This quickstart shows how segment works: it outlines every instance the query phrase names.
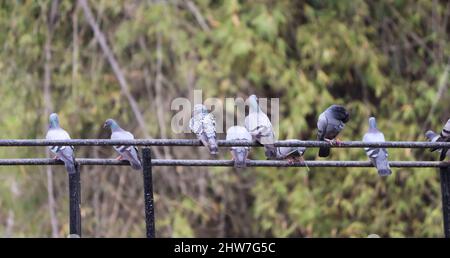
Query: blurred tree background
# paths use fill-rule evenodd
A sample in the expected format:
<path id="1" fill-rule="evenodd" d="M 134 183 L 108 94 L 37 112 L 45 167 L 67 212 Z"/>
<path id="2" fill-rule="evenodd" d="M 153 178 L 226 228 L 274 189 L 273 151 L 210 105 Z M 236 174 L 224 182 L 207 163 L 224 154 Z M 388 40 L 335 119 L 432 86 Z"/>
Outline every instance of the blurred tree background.
<path id="1" fill-rule="evenodd" d="M 267 0 L 114 0 L 82 1 L 56 0 L 15 0 L 0 2 L 0 124 L 1 138 L 44 138 L 49 112 L 59 112 L 62 126 L 75 138 L 107 138 L 110 134 L 101 127 L 106 118 L 115 118 L 138 138 L 189 138 L 194 136 L 173 133 L 169 124 L 175 112 L 170 109 L 171 100 L 178 97 L 192 97 L 194 89 L 202 89 L 205 97 L 245 97 L 253 93 L 263 97 L 280 98 L 280 138 L 315 139 L 317 116 L 332 103 L 344 104 L 351 111 L 351 119 L 340 138 L 344 140 L 360 140 L 367 129 L 367 118 L 375 115 L 387 140 L 423 140 L 426 129 L 440 130 L 449 117 L 450 103 L 449 75 L 450 71 L 450 2 L 443 0 L 311 0 L 307 1 Z M 277 169 L 259 168 L 240 170 L 221 168 L 158 167 L 154 169 L 157 233 L 158 237 L 241 237 L 264 236 L 287 237 L 365 237 L 371 233 L 386 237 L 438 237 L 443 235 L 440 198 L 439 177 L 435 169 L 396 169 L 389 178 L 379 178 L 374 168 L 313 168 L 308 171 L 302 168 Z M 32 236 L 63 237 L 68 235 L 67 175 L 63 167 L 0 167 L 0 236 L 28 237 Z M 83 235 L 90 237 L 144 237 L 142 176 L 127 167 L 86 167 L 82 167 L 82 203 Z M 193 159 L 210 157 L 203 148 L 166 148 L 152 148 L 157 158 Z M 119 84 L 118 75 L 96 38 L 86 14 L 90 9 L 92 21 L 100 28 L 126 81 Z M 45 147 L 0 148 L 1 158 L 46 157 Z M 433 160 L 437 158 L 426 150 L 390 149 L 390 160 Z M 76 157 L 109 158 L 116 156 L 111 147 L 77 147 Z M 366 160 L 365 152 L 359 149 L 332 151 L 332 160 Z M 251 159 L 264 159 L 263 150 L 253 147 Z M 308 149 L 305 159 L 316 159 L 317 149 Z M 219 158 L 230 158 L 228 150 L 222 148 Z"/>

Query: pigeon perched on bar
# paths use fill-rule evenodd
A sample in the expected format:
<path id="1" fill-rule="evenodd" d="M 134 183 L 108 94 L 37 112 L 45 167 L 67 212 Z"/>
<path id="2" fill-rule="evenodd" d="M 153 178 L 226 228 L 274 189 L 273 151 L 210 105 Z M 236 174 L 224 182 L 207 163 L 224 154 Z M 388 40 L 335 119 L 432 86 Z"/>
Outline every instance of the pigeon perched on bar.
<path id="1" fill-rule="evenodd" d="M 364 150 L 374 166 L 376 167 L 380 176 L 387 176 L 392 174 L 389 164 L 388 159 L 388 153 L 385 148 L 367 147 Z M 385 142 L 385 138 L 383 133 L 378 130 L 376 120 L 374 117 L 369 117 L 369 127 L 368 131 L 363 138 L 363 142 Z"/>
<path id="2" fill-rule="evenodd" d="M 444 126 L 439 136 L 436 140 L 436 142 L 450 142 L 450 118 Z M 436 148 L 432 148 L 431 151 L 436 151 L 436 150 L 440 149 L 440 152 L 441 153 L 440 158 L 441 161 L 445 159 L 446 153 L 447 153 L 449 149 L 447 148 L 442 148 L 444 149 Z"/>
<path id="3" fill-rule="evenodd" d="M 215 118 L 213 114 L 209 113 L 205 105 L 201 104 L 197 104 L 194 106 L 194 110 L 192 114 L 192 117 L 189 122 L 189 127 L 193 133 L 195 133 L 197 137 L 202 143 L 206 147 L 209 149 L 210 154 L 215 155 L 218 153 L 218 148 L 216 134 L 215 122 Z"/>
<path id="4" fill-rule="evenodd" d="M 249 115 L 245 119 L 245 126 L 249 132 L 252 136 L 252 138 L 264 146 L 265 150 L 265 154 L 268 159 L 276 159 L 277 151 L 274 145 L 275 140 L 275 136 L 272 125 L 267 115 L 263 112 L 258 104 L 256 95 L 252 95 L 246 100 L 249 105 Z"/>
<path id="5" fill-rule="evenodd" d="M 425 135 L 430 142 L 437 142 L 441 137 L 441 135 L 434 132 L 435 131 L 430 130 L 426 132 Z M 441 161 L 445 159 L 445 156 L 450 157 L 450 150 L 447 149 L 444 153 L 442 149 L 443 148 L 439 148 L 435 150 L 438 150 L 440 154 L 440 157 Z M 441 157 L 444 156 L 444 158 Z"/>
<path id="6" fill-rule="evenodd" d="M 246 162 L 250 149 L 250 147 L 246 146 L 234 146 L 232 147 L 231 148 L 231 152 L 233 159 L 235 163 L 234 166 L 237 168 L 245 168 L 246 166 Z M 234 140 L 247 141 L 251 142 L 252 141 L 252 137 L 245 127 L 239 126 L 235 126 L 231 127 L 227 130 L 226 139 L 230 141 Z"/>
<path id="7" fill-rule="evenodd" d="M 119 145 L 121 146 L 113 146 L 113 147 L 119 155 L 116 159 L 121 160 L 126 160 L 130 162 L 131 167 L 135 170 L 141 170 L 142 168 L 141 162 L 139 156 L 137 147 L 135 146 Z M 107 128 L 111 130 L 111 140 L 134 140 L 134 135 L 127 131 L 121 128 L 115 120 L 111 119 L 107 119 L 104 124 L 104 128 Z"/>
<path id="8" fill-rule="evenodd" d="M 320 115 L 318 119 L 317 126 L 318 130 L 317 139 L 321 141 L 326 141 L 334 145 L 337 141 L 335 139 L 345 126 L 345 125 L 349 120 L 349 114 L 345 108 L 345 107 L 338 105 L 333 105 L 328 108 L 322 113 Z M 319 157 L 328 157 L 330 153 L 330 147 L 320 147 L 319 152 Z"/>
<path id="9" fill-rule="evenodd" d="M 50 151 L 56 155 L 55 158 L 60 160 L 64 162 L 66 168 L 69 174 L 75 173 L 76 171 L 75 165 L 76 163 L 74 155 L 74 146 L 49 146 Z M 69 140 L 71 139 L 69 135 L 65 130 L 60 127 L 58 115 L 56 113 L 52 113 L 49 117 L 49 128 L 46 135 L 46 140 Z"/>
<path id="10" fill-rule="evenodd" d="M 290 163 L 296 162 L 303 161 L 303 156 L 307 148 L 303 147 L 277 147 L 277 159 L 280 160 L 286 160 Z M 294 139 L 287 139 L 290 140 L 296 140 Z"/>

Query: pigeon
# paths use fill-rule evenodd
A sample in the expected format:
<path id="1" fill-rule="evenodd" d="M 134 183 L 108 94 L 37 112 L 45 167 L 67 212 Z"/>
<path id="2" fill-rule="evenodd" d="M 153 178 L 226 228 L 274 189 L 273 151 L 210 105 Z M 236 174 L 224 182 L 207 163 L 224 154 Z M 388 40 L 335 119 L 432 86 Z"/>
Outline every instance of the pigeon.
<path id="1" fill-rule="evenodd" d="M 277 150 L 277 159 L 280 160 L 286 160 L 290 163 L 296 162 L 303 161 L 303 156 L 307 148 L 303 147 L 278 147 Z"/>
<path id="2" fill-rule="evenodd" d="M 250 148 L 251 147 L 243 146 L 233 146 L 235 147 L 231 147 L 231 152 L 233 159 L 235 162 L 235 168 L 245 168 L 246 166 L 246 162 Z M 250 142 L 252 141 L 252 137 L 245 127 L 239 126 L 232 126 L 227 130 L 226 139 L 227 140 L 245 140 Z"/>
<path id="3" fill-rule="evenodd" d="M 430 142 L 437 142 L 441 137 L 442 136 L 438 134 L 431 130 L 430 130 L 426 132 L 425 135 Z M 450 157 L 450 150 L 447 149 L 444 153 L 442 149 L 438 149 L 441 154 L 441 161 L 444 160 L 445 156 Z M 443 154 L 444 158 L 442 158 L 442 156 Z"/>
<path id="4" fill-rule="evenodd" d="M 123 145 L 119 146 L 113 146 L 115 150 L 119 153 L 118 160 L 124 159 L 130 162 L 131 167 L 135 170 L 141 170 L 142 168 L 141 162 L 139 157 L 138 150 L 136 146 L 128 146 Z M 111 119 L 107 119 L 104 124 L 104 128 L 110 128 L 112 133 L 110 138 L 113 140 L 133 140 L 134 138 L 133 134 L 121 128 L 115 120 Z"/>
<path id="5" fill-rule="evenodd" d="M 392 174 L 388 161 L 387 156 L 388 158 L 388 151 L 384 148 L 376 148 L 373 147 L 369 148 L 364 148 L 365 151 L 372 163 L 377 169 L 380 176 L 387 176 Z M 363 138 L 363 142 L 385 142 L 384 134 L 377 129 L 376 119 L 373 117 L 369 117 L 369 127 L 368 131 Z"/>
<path id="6" fill-rule="evenodd" d="M 450 142 L 450 119 L 449 119 L 442 130 L 439 136 L 435 141 L 438 142 Z M 449 149 L 447 148 L 443 148 L 443 149 L 439 151 L 441 152 L 440 159 L 441 161 L 445 159 L 446 153 L 447 153 Z M 435 151 L 439 149 L 440 148 L 432 148 L 431 151 Z"/>
<path id="7" fill-rule="evenodd" d="M 317 126 L 318 130 L 317 139 L 321 141 L 326 141 L 332 144 L 336 144 L 334 143 L 339 142 L 335 140 L 337 136 L 343 129 L 345 125 L 349 120 L 349 114 L 345 108 L 345 107 L 338 105 L 333 105 L 328 108 L 322 113 L 320 115 L 318 119 Z M 328 157 L 330 153 L 330 147 L 320 147 L 319 152 L 319 157 Z"/>
<path id="8" fill-rule="evenodd" d="M 218 148 L 216 134 L 215 122 L 215 118 L 213 114 L 209 113 L 205 105 L 201 104 L 197 104 L 194 106 L 194 110 L 192 114 L 192 117 L 189 122 L 189 127 L 192 132 L 196 134 L 198 139 L 202 142 L 203 145 L 209 149 L 210 154 L 215 155 L 218 153 Z"/>
<path id="9" fill-rule="evenodd" d="M 55 158 L 60 160 L 64 162 L 66 168 L 69 174 L 74 174 L 76 171 L 75 165 L 76 163 L 74 155 L 74 146 L 49 146 L 50 151 L 56 155 Z M 49 117 L 49 128 L 46 135 L 46 140 L 67 140 L 71 139 L 69 135 L 65 130 L 60 127 L 58 115 L 56 113 L 52 113 Z"/>
<path id="10" fill-rule="evenodd" d="M 244 122 L 247 129 L 252 136 L 252 138 L 261 144 L 265 146 L 265 154 L 268 159 L 276 159 L 277 151 L 274 145 L 275 139 L 275 135 L 273 130 L 272 125 L 268 117 L 261 109 L 258 104 L 256 95 L 252 95 L 247 99 L 247 103 L 249 103 L 249 115 L 246 117 Z"/>

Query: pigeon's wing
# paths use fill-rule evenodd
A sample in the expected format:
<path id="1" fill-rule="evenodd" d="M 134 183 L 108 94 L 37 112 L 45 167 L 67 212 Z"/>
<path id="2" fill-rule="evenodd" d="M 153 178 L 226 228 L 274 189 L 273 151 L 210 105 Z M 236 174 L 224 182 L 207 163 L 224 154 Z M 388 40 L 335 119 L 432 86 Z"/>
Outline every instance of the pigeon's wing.
<path id="1" fill-rule="evenodd" d="M 304 147 L 278 147 L 277 150 L 277 158 L 280 159 L 285 159 L 291 156 L 296 157 L 298 157 L 303 156 L 303 155 L 306 150 L 306 148 Z"/>
<path id="2" fill-rule="evenodd" d="M 446 141 L 450 141 L 450 119 L 449 119 L 446 124 L 445 123 L 443 130 L 442 128 L 441 137 Z"/>
<path id="3" fill-rule="evenodd" d="M 384 134 L 381 131 L 377 130 L 371 130 L 371 131 L 365 134 L 363 138 L 363 142 L 384 142 L 385 140 Z M 381 148 L 367 147 L 363 149 L 366 151 L 367 156 L 371 158 L 375 158 L 378 154 Z"/>
<path id="4" fill-rule="evenodd" d="M 56 157 L 64 162 L 66 168 L 69 174 L 71 174 L 75 173 L 75 165 L 74 150 L 73 146 L 49 146 L 50 151 L 57 155 L 56 156 Z M 46 138 L 48 140 L 67 140 L 71 139 L 69 134 L 64 130 L 61 128 L 58 128 L 54 129 L 49 129 L 47 133 Z"/>
<path id="5" fill-rule="evenodd" d="M 113 146 L 116 151 L 125 159 L 129 161 L 133 169 L 138 170 L 142 169 L 137 148 L 134 146 L 121 145 L 117 146 Z M 127 131 L 116 131 L 111 134 L 111 139 L 116 140 L 130 140 L 134 139 L 134 135 L 131 133 Z"/>
<path id="6" fill-rule="evenodd" d="M 320 114 L 318 119 L 317 126 L 318 131 L 317 135 L 317 139 L 320 140 L 324 140 L 326 133 L 326 132 L 328 125 L 328 120 L 324 113 Z"/>
<path id="7" fill-rule="evenodd" d="M 49 140 L 67 140 L 71 139 L 69 134 L 64 130 L 60 128 L 56 128 L 58 129 L 49 129 L 46 135 L 46 139 Z M 73 148 L 72 146 L 49 146 L 49 148 L 53 153 L 58 154 L 58 152 L 59 152 L 65 149 L 66 147 L 74 149 Z"/>
<path id="8" fill-rule="evenodd" d="M 215 119 L 213 114 L 210 113 L 204 116 L 203 117 L 201 122 L 202 130 L 201 139 L 203 143 L 203 144 L 207 146 L 211 154 L 216 155 L 218 152 L 218 146 L 216 136 Z"/>
<path id="9" fill-rule="evenodd" d="M 250 149 L 249 147 L 241 146 L 233 146 L 235 147 L 231 147 L 231 152 L 235 161 L 235 167 L 238 168 L 242 168 L 246 167 L 246 160 Z M 252 137 L 245 127 L 239 126 L 233 126 L 228 129 L 227 132 L 226 136 L 226 140 L 244 140 L 251 141 Z"/>
<path id="10" fill-rule="evenodd" d="M 364 149 L 367 155 L 377 169 L 380 176 L 387 176 L 392 173 L 389 164 L 387 157 L 388 157 L 388 153 L 386 149 L 382 148 L 366 147 Z M 385 142 L 385 138 L 383 133 L 376 129 L 370 129 L 368 133 L 365 134 L 363 138 L 363 142 Z"/>
<path id="11" fill-rule="evenodd" d="M 134 139 L 134 135 L 127 131 L 116 131 L 111 134 L 111 139 L 114 140 L 130 140 Z M 134 147 L 132 146 L 121 145 L 119 146 L 113 146 L 116 151 L 120 154 L 125 151 L 129 151 Z"/>

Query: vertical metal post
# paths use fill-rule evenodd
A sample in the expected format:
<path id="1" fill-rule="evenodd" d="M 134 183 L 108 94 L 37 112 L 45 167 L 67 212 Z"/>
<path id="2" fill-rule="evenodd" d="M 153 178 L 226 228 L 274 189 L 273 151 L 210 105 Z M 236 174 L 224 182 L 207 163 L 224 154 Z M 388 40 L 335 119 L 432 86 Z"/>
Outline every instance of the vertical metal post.
<path id="1" fill-rule="evenodd" d="M 442 205 L 443 217 L 444 235 L 446 238 L 450 238 L 450 166 L 446 167 L 441 167 L 440 170 L 441 191 L 442 197 Z"/>
<path id="2" fill-rule="evenodd" d="M 70 224 L 70 235 L 76 235 L 81 237 L 81 222 L 80 201 L 81 197 L 80 176 L 80 167 L 78 163 L 76 163 L 75 168 L 75 173 L 69 175 L 69 202 L 70 208 L 69 206 L 70 218 L 69 216 Z"/>
<path id="3" fill-rule="evenodd" d="M 147 147 L 143 149 L 143 179 L 144 189 L 145 211 L 146 235 L 147 238 L 155 238 L 155 225 L 154 208 L 153 193 L 152 172 L 151 149 Z"/>

